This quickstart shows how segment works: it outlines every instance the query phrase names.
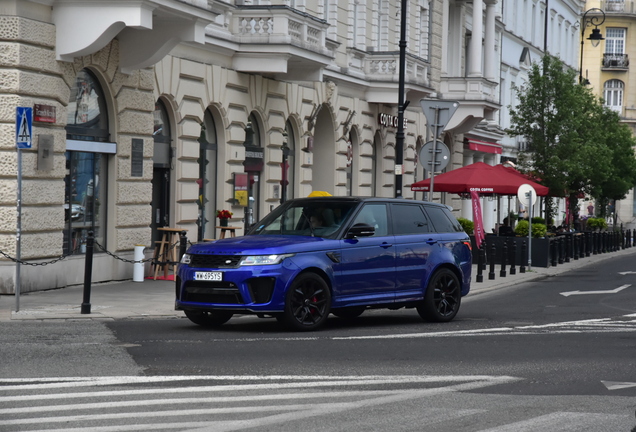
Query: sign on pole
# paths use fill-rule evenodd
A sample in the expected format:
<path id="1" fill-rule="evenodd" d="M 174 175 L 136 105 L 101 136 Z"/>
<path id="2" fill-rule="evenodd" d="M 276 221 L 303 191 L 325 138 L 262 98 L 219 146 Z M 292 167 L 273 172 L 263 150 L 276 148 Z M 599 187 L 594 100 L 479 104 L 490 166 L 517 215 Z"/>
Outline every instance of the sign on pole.
<path id="1" fill-rule="evenodd" d="M 29 107 L 16 107 L 16 147 L 20 149 L 30 149 L 32 146 L 32 132 L 33 112 L 33 108 Z"/>

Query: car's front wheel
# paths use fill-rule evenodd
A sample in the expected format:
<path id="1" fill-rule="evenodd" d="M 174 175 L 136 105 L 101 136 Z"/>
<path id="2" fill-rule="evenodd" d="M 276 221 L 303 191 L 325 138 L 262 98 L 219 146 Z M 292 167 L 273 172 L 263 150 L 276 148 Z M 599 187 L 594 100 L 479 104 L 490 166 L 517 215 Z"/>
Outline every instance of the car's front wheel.
<path id="1" fill-rule="evenodd" d="M 196 324 L 206 327 L 217 327 L 222 325 L 228 321 L 232 318 L 233 314 L 232 312 L 222 311 L 210 311 L 188 310 L 184 310 L 185 314 L 189 320 Z"/>
<path id="2" fill-rule="evenodd" d="M 423 302 L 417 305 L 417 310 L 420 316 L 426 321 L 439 322 L 446 322 L 450 321 L 455 317 L 459 310 L 461 302 L 461 288 L 459 279 L 451 270 L 444 268 L 437 271 L 432 277 L 430 281 Z"/>
<path id="3" fill-rule="evenodd" d="M 328 285 L 319 275 L 312 273 L 303 273 L 296 278 L 291 285 L 286 295 L 285 309 L 283 315 L 284 322 L 291 328 L 298 331 L 309 331 L 314 330 L 322 326 L 330 313 L 331 299 L 331 294 Z"/>

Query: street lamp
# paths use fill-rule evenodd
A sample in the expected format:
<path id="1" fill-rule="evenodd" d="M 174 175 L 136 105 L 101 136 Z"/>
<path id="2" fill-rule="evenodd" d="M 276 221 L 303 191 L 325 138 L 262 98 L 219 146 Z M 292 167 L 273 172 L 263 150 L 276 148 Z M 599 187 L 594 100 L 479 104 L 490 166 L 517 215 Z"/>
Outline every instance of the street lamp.
<path id="1" fill-rule="evenodd" d="M 590 40 L 593 47 L 597 47 L 604 38 L 598 26 L 604 23 L 605 19 L 605 14 L 600 8 L 591 8 L 585 12 L 581 20 L 581 44 L 580 61 L 579 80 L 579 84 L 583 84 L 582 68 L 583 60 L 583 51 L 585 31 L 586 27 L 592 25 L 595 27 L 590 35 L 587 39 Z M 587 17 L 588 13 L 594 13 L 594 15 Z"/>

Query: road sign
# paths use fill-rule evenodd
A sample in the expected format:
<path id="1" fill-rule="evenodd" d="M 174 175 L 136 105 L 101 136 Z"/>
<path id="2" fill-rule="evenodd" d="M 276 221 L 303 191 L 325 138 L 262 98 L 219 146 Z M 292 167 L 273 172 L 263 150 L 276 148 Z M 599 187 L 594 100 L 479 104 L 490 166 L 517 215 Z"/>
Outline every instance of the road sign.
<path id="1" fill-rule="evenodd" d="M 518 188 L 518 192 L 517 194 L 518 198 L 523 205 L 529 207 L 535 204 L 537 199 L 537 195 L 536 192 L 532 186 L 528 184 L 523 184 Z M 533 202 L 528 202 L 531 198 Z"/>
<path id="2" fill-rule="evenodd" d="M 33 109 L 30 107 L 16 107 L 16 147 L 22 149 L 30 149 L 32 146 L 32 131 Z"/>
<path id="3" fill-rule="evenodd" d="M 450 160 L 450 149 L 441 141 L 436 139 L 435 149 L 433 149 L 434 145 L 433 141 L 427 142 L 421 149 L 419 155 L 419 161 L 426 170 L 432 171 L 431 164 L 434 159 L 434 171 L 437 172 L 442 171 L 448 164 Z M 433 153 L 435 150 L 435 156 Z"/>
<path id="4" fill-rule="evenodd" d="M 434 129 L 436 125 L 437 127 L 436 131 L 438 135 L 441 134 L 451 118 L 459 106 L 458 101 L 431 100 L 427 99 L 421 99 L 420 102 L 423 112 L 426 115 L 428 126 Z M 437 122 L 436 119 L 436 112 L 437 114 Z M 433 137 L 438 139 L 438 136 Z"/>

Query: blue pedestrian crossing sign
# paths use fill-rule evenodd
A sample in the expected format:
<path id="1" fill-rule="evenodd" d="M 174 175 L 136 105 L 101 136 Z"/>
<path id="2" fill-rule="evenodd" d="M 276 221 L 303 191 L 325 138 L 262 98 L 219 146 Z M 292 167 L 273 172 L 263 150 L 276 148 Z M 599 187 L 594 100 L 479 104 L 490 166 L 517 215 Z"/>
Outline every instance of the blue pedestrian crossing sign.
<path id="1" fill-rule="evenodd" d="M 32 146 L 32 130 L 33 108 L 29 107 L 16 107 L 16 147 L 22 149 L 30 149 Z"/>

